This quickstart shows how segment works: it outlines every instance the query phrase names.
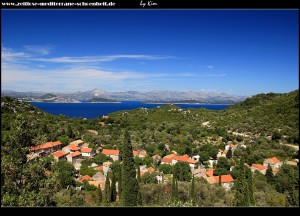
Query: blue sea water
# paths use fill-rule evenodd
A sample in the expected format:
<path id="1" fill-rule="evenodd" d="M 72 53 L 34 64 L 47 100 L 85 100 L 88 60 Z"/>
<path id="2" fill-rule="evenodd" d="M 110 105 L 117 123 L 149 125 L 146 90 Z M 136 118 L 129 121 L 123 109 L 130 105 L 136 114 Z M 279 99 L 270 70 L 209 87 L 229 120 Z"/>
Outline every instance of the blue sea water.
<path id="1" fill-rule="evenodd" d="M 110 113 L 122 110 L 130 110 L 143 107 L 144 108 L 151 108 L 159 106 L 163 106 L 167 104 L 151 104 L 135 101 L 123 101 L 120 103 L 58 103 L 36 102 L 31 102 L 31 104 L 50 114 L 59 115 L 61 114 L 70 117 L 81 117 L 89 119 L 96 118 L 100 116 L 107 115 Z M 213 110 L 220 110 L 224 109 L 230 105 L 195 104 L 175 104 L 182 108 L 205 108 Z"/>

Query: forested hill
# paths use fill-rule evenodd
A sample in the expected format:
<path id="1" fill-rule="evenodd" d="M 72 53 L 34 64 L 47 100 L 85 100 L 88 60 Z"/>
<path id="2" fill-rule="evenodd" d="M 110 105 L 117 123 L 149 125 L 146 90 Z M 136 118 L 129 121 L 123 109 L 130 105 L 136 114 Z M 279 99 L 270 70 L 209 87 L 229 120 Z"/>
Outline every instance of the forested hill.
<path id="1" fill-rule="evenodd" d="M 91 148 L 96 150 L 107 149 L 122 149 L 124 143 L 124 132 L 129 131 L 132 150 L 145 150 L 148 157 L 143 160 L 139 158 L 134 162 L 144 165 L 150 166 L 159 171 L 163 171 L 167 175 L 172 175 L 172 168 L 162 164 L 154 163 L 151 157 L 157 155 L 162 158 L 167 155 L 175 152 L 179 155 L 199 156 L 199 163 L 209 169 L 207 161 L 211 158 L 216 159 L 219 150 L 224 150 L 227 144 L 233 144 L 238 147 L 231 156 L 222 157 L 225 164 L 219 158 L 216 168 L 216 175 L 231 174 L 235 180 L 238 176 L 235 170 L 231 171 L 230 167 L 244 161 L 250 166 L 254 164 L 263 164 L 265 159 L 275 157 L 282 161 L 294 161 L 299 157 L 297 149 L 299 144 L 299 90 L 284 94 L 260 94 L 252 97 L 241 103 L 233 105 L 224 110 L 192 109 L 182 109 L 175 105 L 158 106 L 150 109 L 142 108 L 111 113 L 105 118 L 100 117 L 88 120 L 81 118 L 70 118 L 62 115 L 56 116 L 47 113 L 27 103 L 11 97 L 1 97 L 1 206 L 123 206 L 120 202 L 109 203 L 101 202 L 102 192 L 86 183 L 81 184 L 75 181 L 78 173 L 73 166 L 65 161 L 55 163 L 52 157 L 38 157 L 27 163 L 27 158 L 30 146 L 36 146 L 51 141 L 59 141 L 65 146 L 74 140 L 81 139 Z M 274 176 L 265 176 L 255 171 L 253 178 L 254 197 L 256 206 L 299 206 L 299 171 L 298 166 L 287 165 Z M 195 181 L 195 191 L 198 198 L 196 206 L 231 206 L 240 205 L 231 202 L 236 194 L 236 187 L 226 192 L 222 187 L 210 185 L 205 179 L 200 178 Z M 139 185 L 144 206 L 178 206 L 171 202 L 171 181 L 164 183 L 155 184 L 151 175 L 144 175 Z M 92 159 L 83 159 L 79 172 L 80 176 L 88 175 L 93 176 L 96 171 L 90 166 L 93 162 L 100 166 L 108 159 L 103 155 L 99 153 Z M 179 200 L 184 204 L 190 205 L 187 199 L 192 184 L 188 179 L 179 183 Z M 76 191 L 75 187 L 84 186 L 83 191 Z M 115 161 L 113 165 L 116 170 L 120 163 Z"/>

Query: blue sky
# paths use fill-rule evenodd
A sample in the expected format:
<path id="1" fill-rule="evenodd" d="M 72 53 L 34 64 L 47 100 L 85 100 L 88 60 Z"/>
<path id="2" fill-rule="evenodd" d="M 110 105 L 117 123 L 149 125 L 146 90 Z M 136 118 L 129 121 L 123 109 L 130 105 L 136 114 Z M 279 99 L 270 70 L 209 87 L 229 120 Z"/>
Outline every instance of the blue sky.
<path id="1" fill-rule="evenodd" d="M 83 91 L 97 88 L 108 91 L 127 91 L 131 90 L 144 91 L 160 90 L 221 92 L 237 95 L 252 95 L 260 93 L 276 92 L 283 93 L 298 89 L 299 73 L 299 10 L 294 10 L 2 10 L 1 73 L 2 89 L 21 91 L 45 91 L 58 92 Z"/>

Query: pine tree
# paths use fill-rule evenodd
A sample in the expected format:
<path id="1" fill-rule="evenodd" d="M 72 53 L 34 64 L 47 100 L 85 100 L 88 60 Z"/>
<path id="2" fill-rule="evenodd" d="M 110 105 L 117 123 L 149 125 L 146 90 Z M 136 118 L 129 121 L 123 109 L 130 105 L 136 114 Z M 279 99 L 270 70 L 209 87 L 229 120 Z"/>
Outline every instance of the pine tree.
<path id="1" fill-rule="evenodd" d="M 115 202 L 116 200 L 117 193 L 116 188 L 116 183 L 115 172 L 113 172 L 112 175 L 111 191 L 111 202 Z"/>
<path id="2" fill-rule="evenodd" d="M 104 192 L 105 196 L 105 201 L 106 203 L 110 203 L 111 201 L 111 193 L 110 186 L 109 173 L 107 172 L 105 184 L 105 188 Z"/>
<path id="3" fill-rule="evenodd" d="M 191 189 L 191 193 L 190 198 L 192 201 L 193 206 L 195 206 L 196 202 L 195 191 L 195 187 L 194 176 L 194 174 L 192 178 Z"/>
<path id="4" fill-rule="evenodd" d="M 137 204 L 137 199 L 139 188 L 138 182 L 136 178 L 136 172 L 134 164 L 133 154 L 130 136 L 129 132 L 126 129 L 124 136 L 124 141 L 125 141 L 121 152 L 122 154 L 123 161 L 122 168 L 122 201 L 124 206 L 136 206 Z"/>

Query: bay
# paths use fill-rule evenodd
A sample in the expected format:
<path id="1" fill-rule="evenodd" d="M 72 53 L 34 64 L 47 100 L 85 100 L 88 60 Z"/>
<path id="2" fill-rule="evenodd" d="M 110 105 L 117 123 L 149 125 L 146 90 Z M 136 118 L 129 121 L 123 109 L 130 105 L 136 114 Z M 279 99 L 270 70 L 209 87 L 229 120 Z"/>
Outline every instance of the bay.
<path id="1" fill-rule="evenodd" d="M 164 106 L 167 104 L 161 104 L 157 103 L 153 104 L 149 103 L 145 103 L 138 101 L 123 101 L 120 103 L 65 103 L 29 102 L 33 105 L 48 113 L 56 115 L 64 115 L 70 117 L 80 117 L 90 119 L 100 117 L 104 115 L 108 115 L 110 113 L 122 110 L 130 110 L 140 108 L 153 108 L 159 106 Z M 182 108 L 205 108 L 213 110 L 221 110 L 226 108 L 231 105 L 219 104 L 175 104 Z"/>

